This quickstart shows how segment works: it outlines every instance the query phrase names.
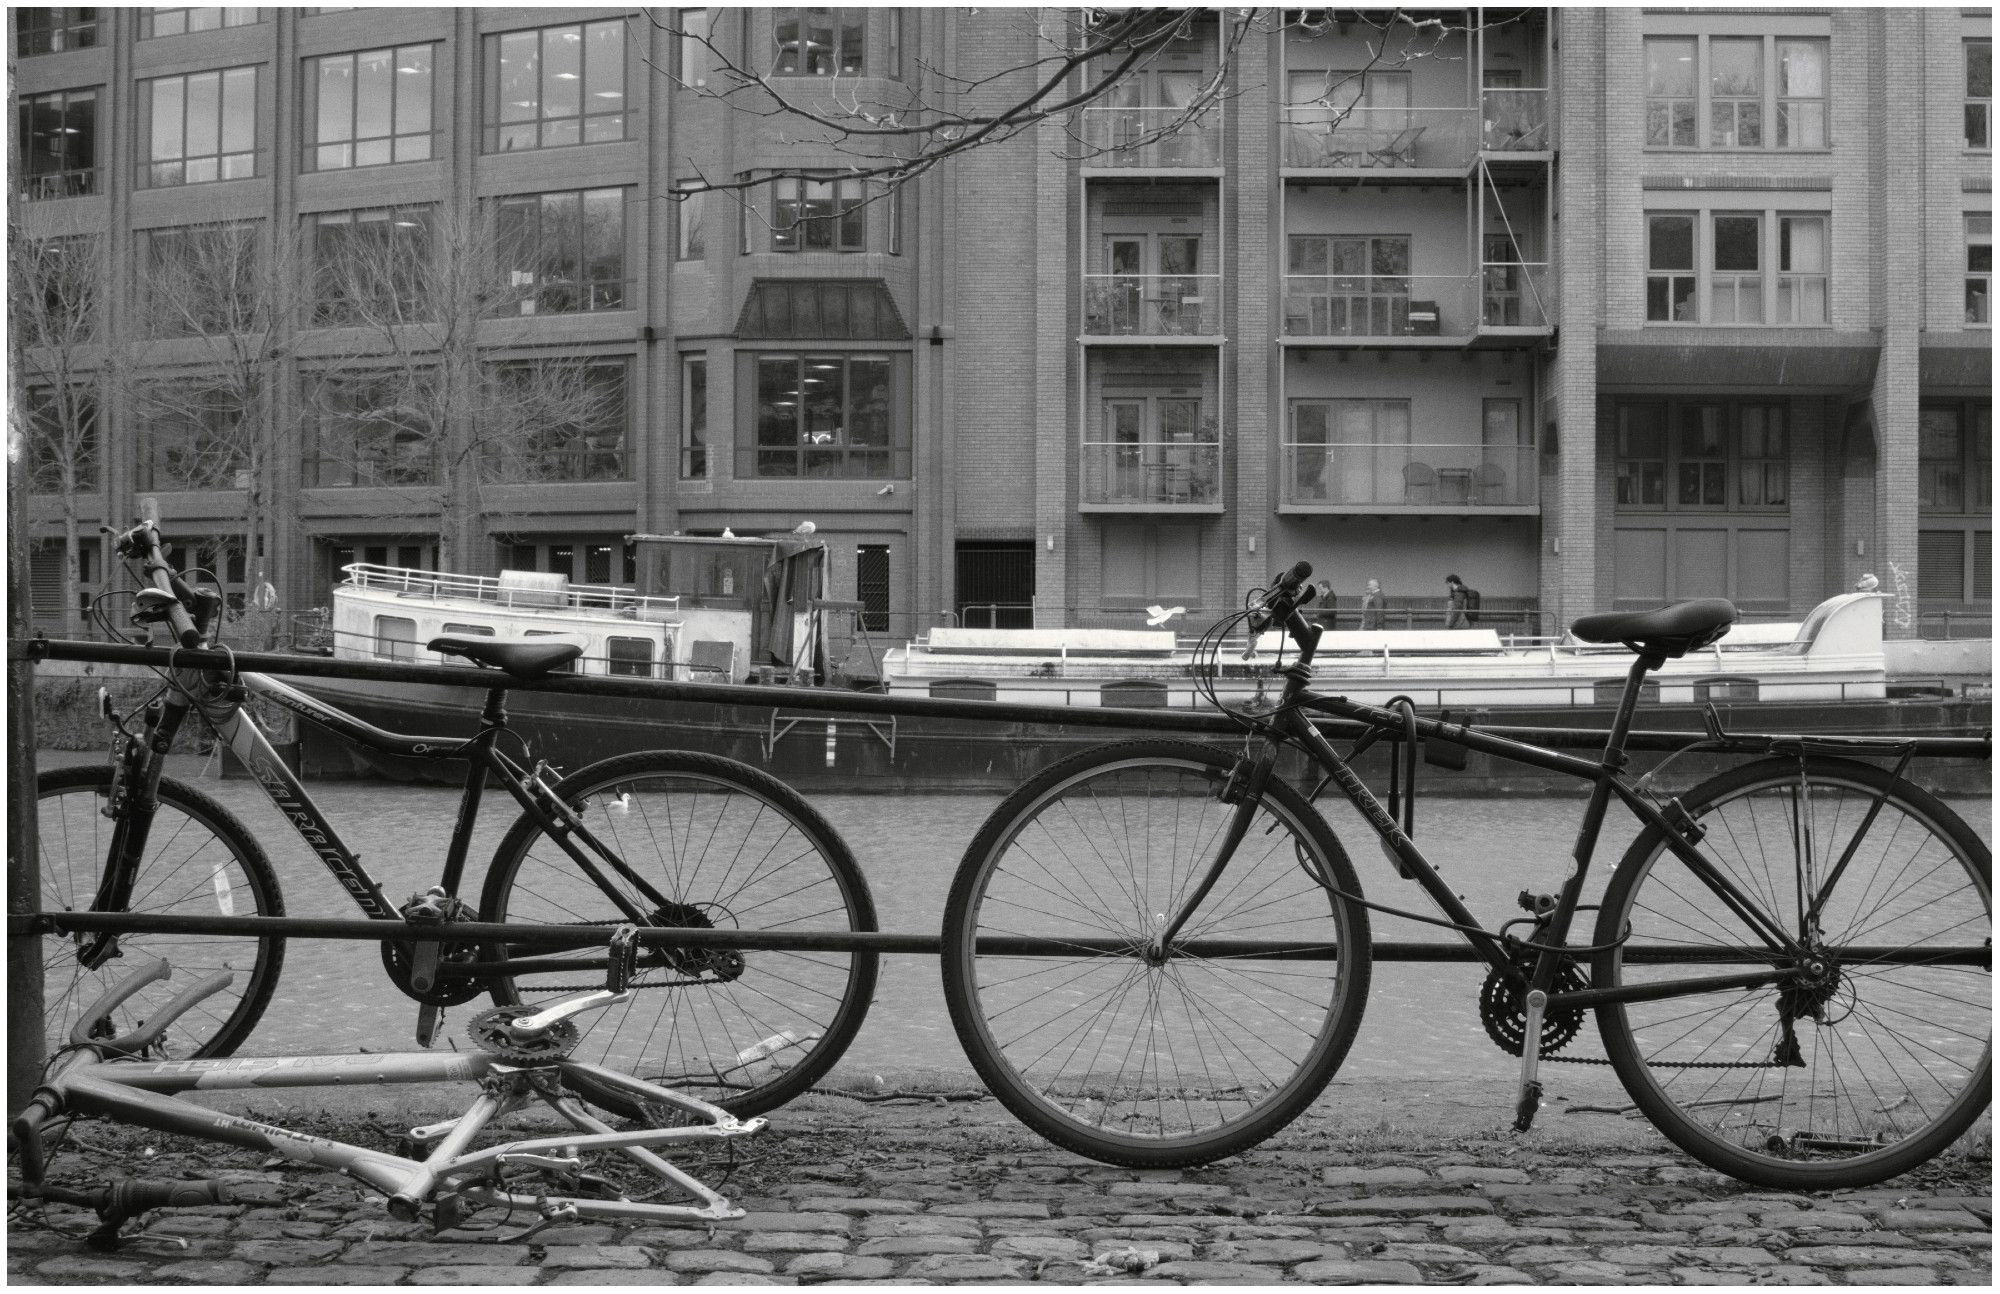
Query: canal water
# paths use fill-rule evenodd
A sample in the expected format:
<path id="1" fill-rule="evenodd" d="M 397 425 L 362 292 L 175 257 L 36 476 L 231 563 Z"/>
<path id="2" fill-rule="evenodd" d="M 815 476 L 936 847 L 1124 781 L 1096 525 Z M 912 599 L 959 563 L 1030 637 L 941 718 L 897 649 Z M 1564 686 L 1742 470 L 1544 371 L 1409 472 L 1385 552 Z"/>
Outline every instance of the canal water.
<path id="1" fill-rule="evenodd" d="M 1516 900 L 1522 889 L 1553 893 L 1566 874 L 1582 798 L 1487 797 L 1419 800 L 1415 839 L 1488 928 L 1522 915 Z M 1479 963 L 1375 963 L 1370 1005 L 1342 1078 L 1487 1078 L 1505 1083 L 1520 1065 L 1489 1041 L 1478 1018 L 1477 993 L 1485 972 Z M 863 868 L 885 931 L 935 934 L 958 859 L 999 795 L 811 796 L 812 802 L 846 838 Z M 389 986 L 373 944 L 303 940 L 291 942 L 275 998 L 244 1053 L 272 1054 L 410 1049 L 417 1008 Z M 875 1003 L 834 1078 L 842 1082 L 968 1086 L 975 1082 L 946 1015 L 935 957 L 885 955 Z M 314 784 L 313 797 L 395 902 L 437 879 L 455 815 L 456 790 L 343 780 Z M 296 916 L 357 917 L 359 912 L 252 782 L 222 779 L 200 758 L 174 756 L 171 775 L 196 783 L 231 809 L 262 842 L 277 868 L 288 913 Z M 1350 806 L 1321 801 L 1356 865 L 1367 898 L 1437 916 L 1415 883 L 1400 880 Z M 490 853 L 519 810 L 505 795 L 487 796 L 476 831 L 464 891 L 476 899 Z M 1599 894 L 1637 826 L 1615 806 L 1607 822 L 1585 901 Z M 1377 912 L 1371 916 L 1375 939 L 1458 941 L 1449 932 Z M 1950 803 L 1984 838 L 1991 841 L 1991 801 L 1959 798 Z M 88 752 L 42 752 L 42 768 L 102 759 Z M 1574 1056 L 1602 1056 L 1591 1025 L 1568 1048 Z M 447 1026 L 459 1032 L 484 999 L 450 1012 Z"/>

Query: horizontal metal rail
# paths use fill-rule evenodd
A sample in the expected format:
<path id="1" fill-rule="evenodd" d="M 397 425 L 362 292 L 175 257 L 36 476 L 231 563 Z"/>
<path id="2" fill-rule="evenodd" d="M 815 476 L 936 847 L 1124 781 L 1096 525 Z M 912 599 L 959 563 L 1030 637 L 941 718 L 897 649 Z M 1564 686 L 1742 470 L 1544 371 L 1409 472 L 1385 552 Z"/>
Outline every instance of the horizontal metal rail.
<path id="1" fill-rule="evenodd" d="M 441 926 L 355 919 L 177 916 L 158 914 L 66 912 L 9 915 L 8 933 L 34 936 L 92 931 L 249 935 L 375 941 L 391 938 L 457 942 L 497 940 L 516 945 L 581 949 L 606 946 L 616 926 L 456 922 Z M 639 927 L 636 939 L 645 946 L 713 946 L 760 950 L 942 954 L 942 936 L 866 931 L 751 930 L 679 927 Z M 1131 951 L 1132 942 L 1112 937 L 1054 938 L 987 936 L 977 940 L 980 953 L 999 956 L 1118 955 Z M 1177 946 L 1187 956 L 1327 961 L 1338 955 L 1338 945 L 1289 943 L 1281 940 L 1196 939 Z M 1990 965 L 1990 951 L 1982 945 L 1945 949 L 1871 945 L 1842 948 L 1843 960 L 1876 964 Z M 1624 962 L 1665 964 L 1771 962 L 1769 949 L 1628 944 L 1621 950 Z M 1372 941 L 1371 958 L 1381 961 L 1480 961 L 1470 944 L 1407 941 Z M 558 962 L 448 963 L 441 969 L 460 973 L 496 973 L 505 965 L 514 973 L 602 968 L 604 960 L 565 958 Z"/>
<path id="2" fill-rule="evenodd" d="M 716 705 L 750 705 L 826 714 L 863 714 L 1240 735 L 1241 727 L 1223 714 L 1111 707 L 1073 707 L 1006 702 L 909 697 L 793 687 L 694 683 L 622 677 L 556 675 L 526 683 L 498 672 L 470 667 L 345 660 L 271 653 L 173 649 L 42 638 L 9 645 L 10 658 L 122 664 L 150 667 L 240 671 L 292 676 L 537 692 Z M 1606 734 L 1599 730 L 1480 724 L 1476 730 L 1557 749 L 1602 749 Z M 1912 737 L 1907 739 L 1921 758 L 1991 760 L 1991 737 Z M 1634 731 L 1626 746 L 1633 751 L 1674 751 L 1707 740 L 1700 732 Z M 1369 731 L 1363 724 L 1318 718 L 1314 722 L 1332 738 L 1353 738 Z"/>

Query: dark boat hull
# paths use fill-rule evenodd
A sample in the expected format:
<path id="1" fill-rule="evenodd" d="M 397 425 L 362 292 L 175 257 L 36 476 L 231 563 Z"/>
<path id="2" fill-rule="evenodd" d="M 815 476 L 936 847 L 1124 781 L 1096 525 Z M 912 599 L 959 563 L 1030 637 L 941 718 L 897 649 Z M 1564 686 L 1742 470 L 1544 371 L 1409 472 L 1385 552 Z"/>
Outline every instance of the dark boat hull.
<path id="1" fill-rule="evenodd" d="M 507 700 L 510 725 L 524 738 L 533 757 L 566 770 L 635 750 L 674 748 L 724 755 L 764 769 L 802 791 L 823 793 L 1006 792 L 1061 757 L 1112 740 L 1161 734 L 1155 731 L 1000 721 L 814 714 L 812 691 L 801 689 L 794 707 L 678 703 L 515 691 Z M 1726 726 L 1739 731 L 1945 736 L 1984 733 L 1991 728 L 1990 700 L 1915 699 L 1835 703 L 1720 703 Z M 386 685 L 315 679 L 298 681 L 303 689 L 378 726 L 400 731 L 470 735 L 482 695 L 474 689 L 424 685 Z M 307 776 L 454 782 L 462 778 L 461 765 L 400 759 L 364 750 L 303 724 L 300 759 Z M 1433 791 L 1460 794 L 1584 791 L 1583 783 L 1474 753 L 1463 771 L 1426 767 L 1420 780 Z M 1526 707 L 1477 711 L 1471 722 L 1575 728 L 1608 728 L 1611 707 Z M 1945 794 L 1986 794 L 1991 782 L 1986 762 L 1926 759 L 1913 766 L 1918 781 Z M 1702 713 L 1694 706 L 1660 705 L 1642 710 L 1639 727 L 1700 733 Z M 1735 760 L 1695 755 L 1674 760 L 1670 784 L 1682 787 Z M 1364 755 L 1360 769 L 1372 779 L 1386 771 L 1386 744 Z M 1640 754 L 1633 763 L 1642 770 L 1663 757 Z M 1222 741 L 1210 733 L 1195 740 Z"/>

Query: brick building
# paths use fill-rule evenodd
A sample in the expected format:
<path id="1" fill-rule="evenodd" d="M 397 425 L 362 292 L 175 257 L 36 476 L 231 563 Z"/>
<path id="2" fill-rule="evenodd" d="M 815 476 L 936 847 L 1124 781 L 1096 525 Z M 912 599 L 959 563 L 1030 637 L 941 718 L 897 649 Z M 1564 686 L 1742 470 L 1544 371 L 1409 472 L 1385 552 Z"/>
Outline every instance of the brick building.
<path id="1" fill-rule="evenodd" d="M 245 594 L 261 561 L 286 607 L 320 604 L 345 561 L 435 562 L 443 523 L 455 567 L 557 569 L 589 583 L 629 579 L 628 532 L 780 532 L 809 517 L 832 548 L 832 597 L 861 601 L 871 628 L 897 638 L 936 623 L 1126 624 L 1155 601 L 1213 616 L 1285 562 L 1310 559 L 1347 609 L 1371 576 L 1398 602 L 1434 615 L 1451 571 L 1524 625 L 1686 596 L 1725 594 L 1756 616 L 1791 618 L 1870 571 L 1893 593 L 1892 632 L 1916 632 L 1924 613 L 1990 608 L 1990 17 L 1987 10 L 1477 10 L 1425 58 L 1368 62 L 1365 23 L 1257 24 L 1233 50 L 1230 93 L 1186 129 L 1154 139 L 1223 59 L 1217 19 L 1080 119 L 966 155 L 887 197 L 837 178 L 844 155 L 697 93 L 709 55 L 627 9 L 16 9 L 19 220 L 38 239 L 86 239 L 112 270 L 100 355 L 125 361 L 96 393 L 95 456 L 75 498 L 86 586 L 105 578 L 94 529 L 156 496 L 168 531 Z M 148 332 L 139 269 L 194 230 L 300 228 L 307 252 L 473 209 L 513 230 L 507 294 L 476 325 L 493 361 L 584 356 L 611 400 L 517 475 L 487 471 L 440 524 L 430 458 L 400 450 L 393 419 L 326 364 L 338 323 L 306 310 L 278 325 L 259 415 L 275 430 L 268 463 L 205 460 L 202 418 L 152 416 L 128 379 L 175 381 L 214 352 Z M 681 10 L 802 97 L 842 80 L 887 103 L 942 68 L 990 104 L 1019 93 L 1020 75 L 985 81 L 1036 56 L 1033 10 Z M 31 499 L 38 613 L 60 614 L 61 499 Z M 677 203 L 659 197 L 699 176 L 752 178 L 780 167 L 826 171 Z M 268 553 L 243 552 L 243 491 L 258 484 L 273 502 Z"/>

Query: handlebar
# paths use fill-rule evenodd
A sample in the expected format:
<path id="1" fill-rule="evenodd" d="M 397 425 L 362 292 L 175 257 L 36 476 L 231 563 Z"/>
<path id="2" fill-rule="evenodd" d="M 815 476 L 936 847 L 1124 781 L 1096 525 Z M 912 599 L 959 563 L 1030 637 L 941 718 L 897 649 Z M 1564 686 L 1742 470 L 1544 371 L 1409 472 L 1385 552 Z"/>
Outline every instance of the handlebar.
<path id="1" fill-rule="evenodd" d="M 71 1030 L 70 1043 L 77 1045 L 91 1045 L 115 1055 L 133 1055 L 141 1053 L 155 1043 L 173 1021 L 203 1000 L 227 987 L 234 980 L 232 971 L 219 970 L 195 982 L 157 1010 L 141 1029 L 125 1036 L 108 1040 L 93 1039 L 90 1032 L 121 1003 L 149 984 L 171 978 L 171 968 L 165 960 L 155 959 L 122 979 L 88 1007 Z"/>
<path id="2" fill-rule="evenodd" d="M 164 619 L 180 647 L 199 648 L 206 640 L 208 629 L 222 605 L 221 594 L 205 586 L 199 589 L 189 586 L 165 560 L 156 512 L 149 507 L 146 515 L 134 527 L 117 535 L 114 548 L 122 556 L 141 561 L 144 574 L 153 584 L 152 590 L 141 590 L 133 618 L 142 623 Z"/>
<path id="3" fill-rule="evenodd" d="M 1288 570 L 1276 576 L 1271 586 L 1265 591 L 1260 605 L 1249 621 L 1248 627 L 1252 640 L 1275 623 L 1291 627 L 1290 621 L 1299 608 L 1309 603 L 1315 592 L 1306 582 L 1314 569 L 1308 561 L 1300 560 Z"/>

